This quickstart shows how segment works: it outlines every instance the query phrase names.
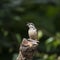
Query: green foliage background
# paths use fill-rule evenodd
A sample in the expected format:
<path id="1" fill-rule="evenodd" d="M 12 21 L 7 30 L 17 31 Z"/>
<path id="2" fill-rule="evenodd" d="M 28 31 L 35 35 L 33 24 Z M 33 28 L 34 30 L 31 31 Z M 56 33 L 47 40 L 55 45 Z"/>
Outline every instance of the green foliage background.
<path id="1" fill-rule="evenodd" d="M 27 32 L 28 28 L 27 29 L 26 24 L 29 22 L 33 22 L 36 26 L 38 30 L 39 34 L 39 36 L 38 37 L 40 42 L 38 48 L 38 54 L 37 52 L 33 59 L 34 60 L 60 60 L 60 1 L 58 0 L 42 0 L 44 1 L 40 0 L 0 0 L 0 60 L 16 60 L 16 58 L 18 54 L 19 48 L 19 46 L 21 42 L 23 37 L 28 38 L 28 36 Z"/>

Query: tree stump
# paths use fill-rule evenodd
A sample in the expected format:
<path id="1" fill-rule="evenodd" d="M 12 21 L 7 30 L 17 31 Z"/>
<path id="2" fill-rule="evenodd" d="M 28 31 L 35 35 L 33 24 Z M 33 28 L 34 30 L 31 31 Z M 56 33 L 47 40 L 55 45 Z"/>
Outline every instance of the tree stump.
<path id="1" fill-rule="evenodd" d="M 24 38 L 22 41 L 22 42 L 19 49 L 19 53 L 17 59 L 18 60 L 32 60 L 35 53 L 37 49 L 38 43 L 38 41 L 36 40 L 28 39 Z"/>

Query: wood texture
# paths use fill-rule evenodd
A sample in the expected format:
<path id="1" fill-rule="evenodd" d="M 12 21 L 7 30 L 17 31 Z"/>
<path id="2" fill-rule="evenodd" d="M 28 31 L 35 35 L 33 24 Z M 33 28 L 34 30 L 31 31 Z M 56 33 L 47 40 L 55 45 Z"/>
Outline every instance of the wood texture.
<path id="1" fill-rule="evenodd" d="M 22 42 L 19 49 L 19 53 L 17 59 L 18 60 L 32 60 L 35 53 L 37 49 L 38 44 L 36 40 L 28 39 L 24 38 L 22 41 Z"/>

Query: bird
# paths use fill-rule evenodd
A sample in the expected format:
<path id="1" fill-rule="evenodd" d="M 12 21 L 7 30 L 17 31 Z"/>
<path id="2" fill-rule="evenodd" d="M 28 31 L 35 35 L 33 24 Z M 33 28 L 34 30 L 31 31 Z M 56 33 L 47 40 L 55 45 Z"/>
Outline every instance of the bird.
<path id="1" fill-rule="evenodd" d="M 38 33 L 36 28 L 34 24 L 35 23 L 27 23 L 28 29 L 29 27 L 28 31 L 28 35 L 30 39 L 37 40 L 38 38 Z"/>
<path id="2" fill-rule="evenodd" d="M 37 39 L 38 35 L 37 30 L 34 24 L 32 23 L 28 23 L 27 26 L 29 27 L 28 32 L 29 39 L 28 37 L 28 39 L 24 38 L 22 39 L 22 43 L 20 45 L 19 52 L 19 56 L 18 54 L 17 60 L 32 60 L 37 48 L 39 40 L 38 42 Z"/>

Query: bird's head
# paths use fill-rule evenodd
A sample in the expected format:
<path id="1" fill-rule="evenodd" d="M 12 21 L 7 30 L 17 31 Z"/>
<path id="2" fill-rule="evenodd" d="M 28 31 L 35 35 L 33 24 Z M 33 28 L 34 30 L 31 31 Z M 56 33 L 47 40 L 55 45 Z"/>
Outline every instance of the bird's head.
<path id="1" fill-rule="evenodd" d="M 35 25 L 32 23 L 27 23 L 27 26 L 30 28 L 35 28 Z"/>

